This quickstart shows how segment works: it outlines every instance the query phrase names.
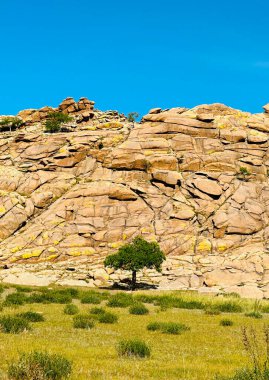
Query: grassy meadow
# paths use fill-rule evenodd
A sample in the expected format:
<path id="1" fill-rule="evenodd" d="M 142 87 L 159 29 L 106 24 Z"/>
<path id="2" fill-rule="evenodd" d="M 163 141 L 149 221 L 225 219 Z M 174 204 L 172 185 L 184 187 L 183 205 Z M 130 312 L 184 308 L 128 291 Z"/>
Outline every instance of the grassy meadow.
<path id="1" fill-rule="evenodd" d="M 0 332 L 0 368 L 2 379 L 7 379 L 8 365 L 17 360 L 20 353 L 36 350 L 60 354 L 72 362 L 72 375 L 68 378 L 72 380 L 101 379 L 142 379 L 214 380 L 217 374 L 228 376 L 249 363 L 242 342 L 241 326 L 254 327 L 258 334 L 262 334 L 264 325 L 269 324 L 269 302 L 263 301 L 258 303 L 251 300 L 244 300 L 233 296 L 227 297 L 202 296 L 195 293 L 174 291 L 175 292 L 142 291 L 122 294 L 116 291 L 94 291 L 64 288 L 42 289 L 30 289 L 10 286 L 3 289 L 2 296 L 3 309 L 0 314 L 0 321 L 3 316 L 19 314 L 30 311 L 41 313 L 45 320 L 40 322 L 30 323 L 32 330 L 18 333 L 10 333 Z M 78 307 L 79 314 L 91 315 L 90 309 L 98 307 L 119 317 L 117 323 L 102 323 L 92 314 L 94 325 L 91 329 L 73 328 L 73 315 L 65 314 L 64 309 L 70 302 Z M 119 357 L 117 350 L 119 342 L 125 339 L 141 339 L 152 349 L 149 359 Z M 148 331 L 147 325 L 154 322 L 172 322 L 186 325 L 187 329 L 177 334 L 164 332 L 160 330 Z M 138 302 L 144 304 L 149 313 L 142 315 L 130 314 L 129 308 Z M 222 319 L 228 319 L 234 323 L 230 326 L 221 326 Z M 244 315 L 254 311 L 256 318 Z"/>

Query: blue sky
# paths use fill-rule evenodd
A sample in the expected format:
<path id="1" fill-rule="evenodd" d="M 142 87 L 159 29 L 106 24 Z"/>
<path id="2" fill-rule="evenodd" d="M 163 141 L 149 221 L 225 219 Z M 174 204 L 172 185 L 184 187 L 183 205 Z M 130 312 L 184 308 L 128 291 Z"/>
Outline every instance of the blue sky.
<path id="1" fill-rule="evenodd" d="M 233 107 L 253 112 L 260 112 L 264 104 L 269 102 L 269 30 L 268 26 L 269 0 L 227 0 L 223 1 L 209 0 L 198 1 L 186 0 L 138 0 L 134 1 L 88 0 L 0 0 L 1 21 L 0 26 L 1 43 L 0 48 L 0 114 L 16 114 L 20 109 L 37 108 L 47 105 L 56 106 L 67 96 L 79 97 L 84 96 L 96 101 L 96 107 L 100 109 L 116 109 L 126 113 L 134 111 L 144 114 L 152 107 L 165 108 L 179 106 L 192 107 L 199 104 L 221 102 Z"/>

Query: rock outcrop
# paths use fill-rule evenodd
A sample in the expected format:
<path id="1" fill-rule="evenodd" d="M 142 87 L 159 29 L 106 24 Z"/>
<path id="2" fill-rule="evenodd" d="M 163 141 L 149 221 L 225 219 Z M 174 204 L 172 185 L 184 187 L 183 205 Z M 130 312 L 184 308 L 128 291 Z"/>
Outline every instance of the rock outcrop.
<path id="1" fill-rule="evenodd" d="M 177 108 L 166 110 L 155 108 L 138 123 L 133 124 L 116 111 L 101 112 L 94 108 L 94 102 L 82 97 L 78 102 L 68 97 L 56 109 L 45 107 L 39 110 L 21 111 L 18 115 L 24 123 L 17 131 L 0 133 L 0 257 L 2 268 L 0 278 L 6 282 L 43 285 L 54 282 L 73 285 L 100 286 L 124 279 L 127 273 L 103 268 L 103 258 L 139 234 L 149 240 L 157 240 L 166 255 L 162 274 L 147 269 L 140 274 L 140 280 L 156 284 L 165 289 L 197 289 L 203 292 L 237 292 L 244 296 L 269 298 L 269 247 L 267 243 L 269 232 L 269 106 L 264 106 L 265 114 L 252 114 L 236 110 L 221 104 L 203 105 L 191 109 Z M 71 114 L 74 118 L 61 133 L 44 134 L 42 124 L 48 114 L 54 110 Z"/>

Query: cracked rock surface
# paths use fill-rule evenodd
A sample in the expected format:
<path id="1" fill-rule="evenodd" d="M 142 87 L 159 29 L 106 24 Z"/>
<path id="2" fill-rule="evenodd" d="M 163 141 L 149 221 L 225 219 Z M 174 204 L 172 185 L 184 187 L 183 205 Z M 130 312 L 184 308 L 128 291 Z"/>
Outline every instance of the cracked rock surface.
<path id="1" fill-rule="evenodd" d="M 44 285 L 55 282 L 59 284 L 95 286 L 117 282 L 125 278 L 127 273 L 103 268 L 104 257 L 138 235 L 158 242 L 167 257 L 161 274 L 151 270 L 144 270 L 139 275 L 140 281 L 156 284 L 163 289 L 196 289 L 202 292 L 237 292 L 245 297 L 269 298 L 269 248 L 267 243 L 269 232 L 269 120 L 268 105 L 264 107 L 265 113 L 253 114 L 233 109 L 221 104 L 203 105 L 191 109 L 173 108 L 169 110 L 153 109 L 138 123 L 129 123 L 125 116 L 115 111 L 100 112 L 94 108 L 94 102 L 82 97 L 78 102 L 68 97 L 57 109 L 46 107 L 39 110 L 24 110 L 17 115 L 25 122 L 19 130 L 0 133 L 0 255 L 1 265 L 0 278 L 6 282 Z M 68 113 L 74 118 L 60 133 L 50 134 L 43 132 L 43 122 L 53 109 Z"/>

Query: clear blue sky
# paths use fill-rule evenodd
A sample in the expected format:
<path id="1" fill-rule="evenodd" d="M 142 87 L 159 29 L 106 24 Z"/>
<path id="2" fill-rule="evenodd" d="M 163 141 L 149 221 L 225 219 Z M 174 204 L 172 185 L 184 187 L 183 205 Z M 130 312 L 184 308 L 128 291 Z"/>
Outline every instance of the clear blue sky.
<path id="1" fill-rule="evenodd" d="M 185 0 L 94 0 L 0 0 L 0 32 L 1 37 L 0 54 L 0 114 L 14 114 L 24 108 L 37 108 L 47 105 L 56 106 L 67 96 L 79 97 L 84 96 L 96 101 L 96 107 L 100 109 L 117 109 L 125 113 L 133 111 L 145 114 L 149 108 L 181 106 L 192 107 L 198 104 L 220 102 L 240 109 L 260 113 L 262 105 L 269 102 L 269 0 L 203 0 L 199 1 Z"/>

